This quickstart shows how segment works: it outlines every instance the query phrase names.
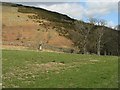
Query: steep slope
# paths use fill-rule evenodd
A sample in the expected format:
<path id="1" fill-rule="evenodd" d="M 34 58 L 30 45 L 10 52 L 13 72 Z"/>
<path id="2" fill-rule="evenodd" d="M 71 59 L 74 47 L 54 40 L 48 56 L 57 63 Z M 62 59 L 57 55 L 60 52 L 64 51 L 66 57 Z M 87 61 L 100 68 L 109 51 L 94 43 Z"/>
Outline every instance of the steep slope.
<path id="1" fill-rule="evenodd" d="M 64 30 L 64 27 L 61 27 L 60 24 L 65 26 L 67 25 L 61 23 L 73 22 L 72 21 L 72 19 L 71 19 L 65 15 L 60 15 L 62 14 L 55 13 L 41 9 L 30 7 L 25 6 L 21 6 L 13 4 L 3 3 L 3 5 L 2 9 L 3 9 L 2 13 L 3 15 L 2 19 L 3 33 L 2 31 L 3 37 L 3 44 L 11 45 L 26 46 L 36 48 L 38 48 L 39 43 L 41 43 L 41 42 L 45 44 L 46 48 L 50 46 L 64 48 L 74 48 L 73 46 L 73 42 L 69 39 L 65 37 L 60 35 L 60 33 L 56 30 L 63 28 Z"/>

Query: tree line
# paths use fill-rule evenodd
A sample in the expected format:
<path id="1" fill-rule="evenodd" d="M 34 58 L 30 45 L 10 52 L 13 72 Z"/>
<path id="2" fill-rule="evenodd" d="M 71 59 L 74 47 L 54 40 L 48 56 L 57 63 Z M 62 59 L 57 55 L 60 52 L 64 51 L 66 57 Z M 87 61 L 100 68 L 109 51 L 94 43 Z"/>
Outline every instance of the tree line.
<path id="1" fill-rule="evenodd" d="M 116 25 L 115 29 L 113 29 L 106 27 L 107 23 L 106 20 L 102 19 L 90 18 L 88 19 L 89 21 L 90 22 L 86 24 L 82 24 L 82 22 L 77 20 L 76 22 L 75 20 L 75 27 L 78 32 L 79 30 L 79 34 L 78 38 L 79 37 L 75 42 L 75 43 L 77 47 L 78 49 L 79 47 L 79 53 L 87 54 L 88 53 L 93 53 L 99 55 L 118 55 L 119 51 L 118 52 L 119 48 L 118 42 L 119 36 L 118 38 L 119 27 L 117 26 Z"/>

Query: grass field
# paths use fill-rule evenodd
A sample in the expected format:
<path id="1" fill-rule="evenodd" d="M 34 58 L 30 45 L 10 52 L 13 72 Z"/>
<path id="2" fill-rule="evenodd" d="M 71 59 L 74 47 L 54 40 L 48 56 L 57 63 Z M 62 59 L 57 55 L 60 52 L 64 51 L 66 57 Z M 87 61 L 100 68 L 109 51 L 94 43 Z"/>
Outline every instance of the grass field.
<path id="1" fill-rule="evenodd" d="M 2 59 L 3 67 L 3 88 L 12 88 L 10 87 L 19 88 L 113 88 L 118 87 L 118 57 L 114 56 L 107 56 L 87 55 L 74 54 L 56 53 L 43 52 L 27 51 L 7 50 L 3 50 L 3 61 Z"/>

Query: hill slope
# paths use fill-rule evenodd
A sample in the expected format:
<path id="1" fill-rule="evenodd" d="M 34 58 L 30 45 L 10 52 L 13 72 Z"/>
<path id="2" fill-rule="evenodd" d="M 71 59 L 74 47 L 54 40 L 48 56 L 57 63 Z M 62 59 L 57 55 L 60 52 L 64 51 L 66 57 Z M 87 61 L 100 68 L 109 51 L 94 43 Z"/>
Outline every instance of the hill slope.
<path id="1" fill-rule="evenodd" d="M 83 21 L 79 21 L 80 22 L 79 26 L 81 27 L 79 29 L 75 24 L 75 22 L 78 20 L 75 20 L 71 18 L 66 15 L 61 14 L 54 12 L 53 12 L 39 8 L 32 7 L 19 5 L 15 4 L 7 3 L 3 3 L 2 20 L 3 31 L 2 32 L 3 40 L 3 44 L 6 45 L 23 46 L 32 48 L 37 49 L 40 43 L 42 43 L 44 49 L 46 49 L 69 52 L 73 52 L 72 50 L 77 53 L 80 52 L 82 53 L 83 43 L 83 37 L 81 32 L 79 31 L 85 29 L 87 29 L 86 30 L 91 27 L 93 27 L 90 33 L 87 43 L 87 48 L 88 52 L 92 53 L 96 53 L 97 30 L 101 28 L 100 26 L 96 26 L 88 23 L 84 23 Z M 117 55 L 116 51 L 117 52 L 118 51 L 117 42 L 118 42 L 117 38 L 118 38 L 117 34 L 118 32 L 109 28 L 104 27 L 104 31 L 105 31 L 104 35 L 102 38 L 103 45 L 101 45 L 101 54 L 105 53 L 104 52 L 104 48 L 106 48 L 107 54 Z M 113 36 L 112 38 L 110 37 Z"/>
<path id="2" fill-rule="evenodd" d="M 73 20 L 68 17 L 67 16 L 58 14 L 44 10 L 40 9 L 35 9 L 30 7 L 18 6 L 14 6 L 5 3 L 4 5 L 3 3 L 3 15 L 2 19 L 3 23 L 3 44 L 21 45 L 29 46 L 30 43 L 32 47 L 33 46 L 34 46 L 33 44 L 42 42 L 46 44 L 53 45 L 57 47 L 62 47 L 71 48 L 73 47 L 72 43 L 73 45 L 72 41 L 67 38 L 63 36 L 59 35 L 61 33 L 57 32 L 57 28 L 58 29 L 56 25 L 57 24 L 64 22 L 65 19 L 67 23 L 67 19 L 69 21 Z M 57 19 L 60 17 L 61 17 L 61 21 L 57 23 L 55 22 L 57 21 L 52 21 Z M 49 20 L 47 17 L 47 14 L 46 14 L 47 12 L 49 17 L 50 16 L 50 18 L 54 17 L 53 20 Z M 37 16 L 36 12 L 40 12 L 40 17 L 37 18 Z M 44 19 L 44 15 L 46 15 L 46 16 Z M 58 27 L 63 28 L 65 27 L 60 27 L 60 26 Z M 30 9 L 34 9 L 33 11 Z M 29 9 L 30 11 L 30 12 L 28 11 Z M 57 15 L 56 16 L 56 17 L 53 16 Z M 24 11 L 26 10 L 27 12 Z M 57 16 L 58 18 L 56 18 Z M 49 14 L 50 12 L 50 15 Z M 52 14 L 54 15 L 51 15 Z"/>

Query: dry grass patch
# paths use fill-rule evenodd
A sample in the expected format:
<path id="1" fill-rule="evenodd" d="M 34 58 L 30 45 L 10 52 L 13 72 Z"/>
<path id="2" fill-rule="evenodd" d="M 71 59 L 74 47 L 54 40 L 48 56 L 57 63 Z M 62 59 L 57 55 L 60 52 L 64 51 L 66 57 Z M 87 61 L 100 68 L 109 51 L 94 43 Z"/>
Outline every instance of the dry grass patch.
<path id="1" fill-rule="evenodd" d="M 27 68 L 32 70 L 35 71 L 57 71 L 61 69 L 63 67 L 65 67 L 65 64 L 56 62 L 47 62 L 49 63 L 41 64 L 29 64 L 28 63 Z"/>

